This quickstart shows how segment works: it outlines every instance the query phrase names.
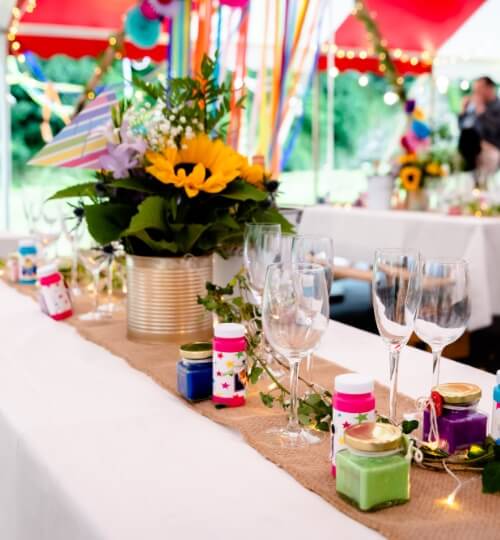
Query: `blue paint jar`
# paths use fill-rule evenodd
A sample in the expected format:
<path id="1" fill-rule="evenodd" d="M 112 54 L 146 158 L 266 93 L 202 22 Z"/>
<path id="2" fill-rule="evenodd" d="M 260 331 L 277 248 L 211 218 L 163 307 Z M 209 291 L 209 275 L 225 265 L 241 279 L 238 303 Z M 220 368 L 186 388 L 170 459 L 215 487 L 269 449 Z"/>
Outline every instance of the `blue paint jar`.
<path id="1" fill-rule="evenodd" d="M 195 342 L 181 345 L 180 352 L 181 359 L 177 364 L 177 390 L 183 397 L 190 401 L 198 401 L 210 399 L 212 395 L 212 344 L 208 342 Z"/>
<path id="2" fill-rule="evenodd" d="M 36 277 L 37 270 L 37 249 L 34 240 L 31 239 L 19 240 L 18 250 L 19 262 L 19 284 L 36 284 L 37 275 Z"/>

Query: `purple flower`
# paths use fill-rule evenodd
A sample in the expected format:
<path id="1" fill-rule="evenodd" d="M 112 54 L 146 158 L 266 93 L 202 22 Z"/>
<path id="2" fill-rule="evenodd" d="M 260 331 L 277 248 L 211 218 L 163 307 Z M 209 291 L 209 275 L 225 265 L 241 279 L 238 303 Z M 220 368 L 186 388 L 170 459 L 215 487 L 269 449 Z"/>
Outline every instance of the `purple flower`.
<path id="1" fill-rule="evenodd" d="M 103 133 L 108 141 L 107 148 L 107 153 L 99 158 L 99 163 L 100 167 L 111 172 L 116 180 L 117 179 L 129 176 L 128 170 L 138 166 L 146 150 L 147 146 L 144 140 L 136 138 L 129 133 L 127 125 L 125 121 L 120 128 L 117 136 L 116 130 L 110 125 L 107 125 Z M 114 142 L 118 140 L 121 142 Z"/>

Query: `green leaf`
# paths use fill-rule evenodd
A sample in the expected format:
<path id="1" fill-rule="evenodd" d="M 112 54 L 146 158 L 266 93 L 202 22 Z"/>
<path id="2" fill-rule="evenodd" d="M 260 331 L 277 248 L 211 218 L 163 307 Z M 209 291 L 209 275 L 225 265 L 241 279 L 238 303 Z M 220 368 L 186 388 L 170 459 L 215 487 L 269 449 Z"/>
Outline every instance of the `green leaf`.
<path id="1" fill-rule="evenodd" d="M 58 191 L 47 200 L 61 199 L 66 198 L 79 197 L 90 196 L 88 197 L 96 196 L 95 185 L 97 184 L 94 182 L 89 182 L 85 183 L 79 184 L 62 189 Z"/>
<path id="2" fill-rule="evenodd" d="M 133 235 L 144 243 L 153 250 L 157 252 L 169 252 L 173 254 L 177 254 L 179 250 L 177 243 L 175 241 L 157 240 L 152 239 L 148 232 L 144 230 L 137 233 Z"/>
<path id="3" fill-rule="evenodd" d="M 251 372 L 249 377 L 250 381 L 252 384 L 256 384 L 258 382 L 260 375 L 263 373 L 264 369 L 258 366 L 254 366 Z"/>
<path id="4" fill-rule="evenodd" d="M 418 428 L 419 424 L 418 420 L 404 420 L 401 425 L 402 430 L 404 434 L 409 434 Z"/>
<path id="5" fill-rule="evenodd" d="M 127 236 L 134 235 L 146 229 L 155 229 L 164 231 L 167 227 L 164 214 L 164 199 L 159 196 L 150 196 L 143 201 L 137 208 L 137 212 L 133 217 L 128 228 L 122 233 L 122 236 Z"/>
<path id="6" fill-rule="evenodd" d="M 482 474 L 482 481 L 483 493 L 495 493 L 500 492 L 500 462 L 496 461 L 485 464 Z"/>
<path id="7" fill-rule="evenodd" d="M 293 225 L 275 208 L 270 208 L 268 209 L 260 211 L 254 214 L 253 220 L 258 223 L 260 222 L 265 223 L 278 223 L 281 225 L 281 229 L 283 233 L 293 233 L 294 229 Z"/>
<path id="8" fill-rule="evenodd" d="M 272 396 L 271 395 L 260 392 L 260 395 L 259 393 L 262 403 L 267 407 L 272 408 L 275 398 Z"/>
<path id="9" fill-rule="evenodd" d="M 128 205 L 116 203 L 103 203 L 105 204 L 86 205 L 84 208 L 85 215 L 90 235 L 100 244 L 106 244 L 119 239 L 121 234 L 127 227 L 133 214 L 136 211 L 134 207 Z"/>
<path id="10" fill-rule="evenodd" d="M 220 193 L 218 195 L 229 199 L 241 201 L 252 200 L 258 202 L 264 202 L 267 198 L 267 193 L 258 189 L 247 182 L 243 180 L 235 180 L 228 185 L 227 189 Z"/>
<path id="11" fill-rule="evenodd" d="M 179 233 L 176 238 L 177 241 L 182 251 L 187 253 L 191 251 L 193 247 L 199 239 L 203 232 L 209 228 L 210 224 L 206 225 L 198 224 L 189 224 L 184 227 Z"/>
<path id="12" fill-rule="evenodd" d="M 125 189 L 147 193 L 158 193 L 159 190 L 155 190 L 155 189 L 149 186 L 142 180 L 134 178 L 124 178 L 112 182 L 111 185 L 116 188 L 120 188 Z"/>

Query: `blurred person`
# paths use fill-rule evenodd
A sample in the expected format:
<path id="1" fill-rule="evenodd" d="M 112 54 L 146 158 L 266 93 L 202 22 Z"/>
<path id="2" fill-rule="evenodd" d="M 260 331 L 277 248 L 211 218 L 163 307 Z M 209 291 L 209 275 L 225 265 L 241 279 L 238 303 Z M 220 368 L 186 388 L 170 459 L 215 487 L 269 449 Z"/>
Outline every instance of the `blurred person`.
<path id="1" fill-rule="evenodd" d="M 459 150 L 465 160 L 465 170 L 476 170 L 476 182 L 481 183 L 487 177 L 495 173 L 500 168 L 500 101 L 497 96 L 496 84 L 490 77 L 484 76 L 475 81 L 472 94 L 464 98 L 462 112 L 459 118 L 460 129 Z"/>

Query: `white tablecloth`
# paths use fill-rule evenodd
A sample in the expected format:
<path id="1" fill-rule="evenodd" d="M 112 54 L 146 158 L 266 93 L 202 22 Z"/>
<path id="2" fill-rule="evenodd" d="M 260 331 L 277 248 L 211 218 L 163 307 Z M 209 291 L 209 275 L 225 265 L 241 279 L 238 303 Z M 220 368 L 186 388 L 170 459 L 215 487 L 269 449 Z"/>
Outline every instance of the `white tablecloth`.
<path id="1" fill-rule="evenodd" d="M 445 257 L 462 258 L 468 261 L 470 272 L 470 287 L 472 310 L 469 329 L 473 330 L 491 325 L 493 315 L 500 315 L 500 219 L 451 216 L 422 212 L 392 211 L 379 211 L 355 208 L 337 208 L 325 205 L 305 208 L 299 230 L 303 234 L 321 234 L 330 236 L 334 239 L 335 255 L 354 261 L 372 262 L 375 248 L 416 248 L 426 257 Z"/>
<path id="2" fill-rule="evenodd" d="M 235 433 L 200 416 L 154 382 L 102 348 L 82 339 L 73 328 L 43 316 L 34 302 L 0 283 L 0 538 L 4 540 L 102 540 L 229 539 L 282 538 L 302 540 L 306 538 L 381 538 L 377 534 L 340 513 L 252 449 Z M 333 322 L 319 353 L 343 366 L 370 374 L 382 382 L 387 382 L 387 353 L 379 337 Z M 409 348 L 402 353 L 400 390 L 416 397 L 425 393 L 430 380 L 431 362 L 429 354 Z M 489 411 L 491 403 L 489 395 L 495 379 L 489 374 L 449 361 L 444 361 L 443 378 L 480 383 L 485 392 L 481 405 Z"/>

